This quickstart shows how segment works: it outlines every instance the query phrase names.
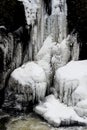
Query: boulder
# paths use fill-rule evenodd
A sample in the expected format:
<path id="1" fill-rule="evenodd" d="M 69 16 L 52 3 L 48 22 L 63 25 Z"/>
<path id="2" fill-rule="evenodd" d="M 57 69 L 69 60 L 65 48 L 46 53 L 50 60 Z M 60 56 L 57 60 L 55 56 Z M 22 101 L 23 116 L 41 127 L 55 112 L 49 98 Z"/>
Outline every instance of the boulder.
<path id="1" fill-rule="evenodd" d="M 31 107 L 30 103 L 34 104 L 36 100 L 37 102 L 41 99 L 43 99 L 46 93 L 47 85 L 46 76 L 44 70 L 37 64 L 33 62 L 29 62 L 25 64 L 18 68 L 13 71 L 10 77 L 7 89 L 6 90 L 5 101 L 3 107 L 6 108 L 13 108 L 20 111 L 25 110 L 26 110 L 28 106 Z"/>

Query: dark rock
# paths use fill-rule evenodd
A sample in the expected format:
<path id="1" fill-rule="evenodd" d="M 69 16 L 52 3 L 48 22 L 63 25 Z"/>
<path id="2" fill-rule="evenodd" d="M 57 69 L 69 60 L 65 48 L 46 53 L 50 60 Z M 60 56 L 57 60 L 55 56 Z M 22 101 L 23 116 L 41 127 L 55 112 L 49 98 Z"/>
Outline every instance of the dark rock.
<path id="1" fill-rule="evenodd" d="M 29 55 L 28 53 L 28 49 L 27 49 L 29 44 L 27 39 L 26 42 L 23 42 L 22 38 L 21 40 L 21 35 L 23 35 L 23 33 L 18 36 L 16 34 L 18 33 L 12 34 L 14 33 L 8 33 L 5 27 L 1 26 L 0 27 L 0 92 L 2 93 L 2 91 L 2 89 L 4 94 L 4 90 L 3 90 L 8 84 L 8 80 L 10 75 L 13 70 L 29 60 L 28 55 Z M 2 94 L 1 95 L 0 98 L 1 96 L 3 100 L 3 98 Z M 22 29 L 24 28 L 20 29 L 24 31 L 21 32 L 25 31 Z M 28 37 L 28 33 L 27 36 L 24 38 Z"/>
<path id="2" fill-rule="evenodd" d="M 74 28 L 78 33 L 78 40 L 80 44 L 81 42 L 80 49 L 80 58 L 79 56 L 80 60 L 82 60 L 87 59 L 87 43 L 86 45 L 87 41 L 87 1 L 85 0 L 79 0 L 79 3 L 78 0 L 67 0 L 68 10 L 68 18 L 67 16 L 68 20 L 68 28 L 69 34 Z"/>
<path id="3" fill-rule="evenodd" d="M 20 3 L 18 0 L 2 0 L 4 1 L 0 1 L 0 27 L 2 25 L 6 26 L 6 27 L 9 31 L 13 31 L 17 29 L 21 26 L 24 26 L 26 22 L 25 18 L 24 7 L 21 1 Z"/>

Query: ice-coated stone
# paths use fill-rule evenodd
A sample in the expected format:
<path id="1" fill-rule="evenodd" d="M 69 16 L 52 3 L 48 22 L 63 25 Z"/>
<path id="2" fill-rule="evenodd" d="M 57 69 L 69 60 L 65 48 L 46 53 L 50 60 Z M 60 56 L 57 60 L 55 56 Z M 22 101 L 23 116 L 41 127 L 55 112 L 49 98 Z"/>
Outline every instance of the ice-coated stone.
<path id="1" fill-rule="evenodd" d="M 30 102 L 32 102 L 32 105 L 35 101 L 39 101 L 39 100 L 44 98 L 46 93 L 47 85 L 46 76 L 44 70 L 37 64 L 33 62 L 29 62 L 25 64 L 18 68 L 13 71 L 10 77 L 9 82 L 6 93 L 4 105 L 3 104 L 4 108 L 8 107 L 9 108 L 13 108 L 20 110 L 26 110 L 26 109 Z"/>
<path id="2" fill-rule="evenodd" d="M 51 53 L 52 57 L 51 61 L 53 70 L 55 71 L 59 68 L 65 65 L 71 60 L 78 60 L 79 58 L 79 45 L 77 41 L 77 34 L 73 34 L 75 35 L 68 35 L 67 38 L 64 39 L 60 44 L 58 43 L 54 44 L 54 47 L 53 45 Z"/>
<path id="3" fill-rule="evenodd" d="M 49 54 L 50 56 L 51 54 L 52 47 L 57 43 L 53 42 L 53 38 L 52 35 L 49 35 L 44 42 L 43 45 L 40 50 L 36 56 L 36 60 L 38 60 L 38 61 L 42 59 L 44 56 Z"/>
<path id="4" fill-rule="evenodd" d="M 50 87 L 52 80 L 52 76 L 53 72 L 52 74 L 51 60 L 51 51 L 53 47 L 56 43 L 53 42 L 53 37 L 50 35 L 49 35 L 44 42 L 42 47 L 36 56 L 36 58 L 38 65 L 40 65 L 42 67 L 46 74 L 47 84 L 48 82 L 48 87 Z"/>
<path id="5" fill-rule="evenodd" d="M 56 127 L 59 127 L 61 125 L 68 125 L 66 126 L 71 125 L 75 125 L 73 124 L 78 125 L 85 125 L 87 124 L 87 120 L 84 119 L 78 116 L 74 110 L 73 107 L 69 107 L 66 105 L 62 103 L 60 103 L 59 99 L 56 99 L 54 95 L 50 95 L 48 96 L 47 96 L 43 102 L 39 102 L 41 103 L 35 107 L 34 110 L 35 112 L 41 116 L 46 120 L 47 120 L 47 122 Z"/>
<path id="6" fill-rule="evenodd" d="M 68 63 L 68 64 L 63 67 L 60 68 L 56 71 L 54 85 L 55 83 L 55 88 L 58 94 L 58 99 L 59 97 L 60 101 L 68 105 L 76 106 L 81 107 L 80 105 L 82 104 L 80 102 L 87 99 L 87 92 L 86 94 L 87 88 L 87 60 L 82 60 L 84 61 L 72 61 Z M 84 103 L 83 106 L 85 105 Z"/>
<path id="7" fill-rule="evenodd" d="M 83 100 L 77 103 L 77 104 L 74 108 L 74 109 L 80 117 L 83 117 L 87 119 L 87 99 Z"/>

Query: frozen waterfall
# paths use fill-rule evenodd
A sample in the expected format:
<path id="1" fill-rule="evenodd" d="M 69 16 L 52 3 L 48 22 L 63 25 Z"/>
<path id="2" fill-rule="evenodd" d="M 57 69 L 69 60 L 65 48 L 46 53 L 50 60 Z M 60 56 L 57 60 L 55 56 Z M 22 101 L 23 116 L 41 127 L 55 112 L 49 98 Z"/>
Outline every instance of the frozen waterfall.
<path id="1" fill-rule="evenodd" d="M 48 36 L 51 34 L 53 35 L 54 41 L 58 42 L 59 44 L 65 37 L 66 39 L 67 33 L 67 7 L 66 0 L 53 0 L 48 2 L 48 4 L 52 4 L 52 10 L 50 16 L 46 11 L 46 6 L 49 6 L 44 4 L 47 4 L 47 1 L 43 0 L 39 1 L 41 0 L 20 0 L 18 1 L 22 1 L 24 6 L 25 12 L 26 20 L 28 27 L 28 28 L 32 27 L 30 38 L 29 49 L 30 60 L 34 59 L 36 54 L 37 54 L 40 49 L 42 46 L 44 41 L 47 37 Z"/>

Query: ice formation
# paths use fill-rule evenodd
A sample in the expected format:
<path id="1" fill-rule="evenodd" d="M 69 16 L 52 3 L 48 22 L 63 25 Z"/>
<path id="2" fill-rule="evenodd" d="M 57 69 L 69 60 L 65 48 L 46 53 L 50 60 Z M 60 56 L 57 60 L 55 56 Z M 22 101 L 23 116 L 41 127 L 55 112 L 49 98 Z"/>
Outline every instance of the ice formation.
<path id="1" fill-rule="evenodd" d="M 58 93 L 58 98 L 59 96 L 60 101 L 68 105 L 76 106 L 80 101 L 87 99 L 87 92 L 86 94 L 87 88 L 87 60 L 83 60 L 85 61 L 72 61 L 68 63 L 68 64 L 63 67 L 59 68 L 56 72 L 55 77 L 55 88 Z"/>
<path id="2" fill-rule="evenodd" d="M 78 60 L 79 58 L 79 45 L 77 41 L 77 37 L 76 34 L 74 35 L 68 35 L 67 38 L 64 39 L 60 44 L 58 43 L 54 44 L 54 45 L 51 50 L 51 55 L 52 57 L 51 62 L 53 70 L 55 71 L 59 68 L 65 65 L 71 60 Z"/>
<path id="3" fill-rule="evenodd" d="M 24 7 L 25 11 L 26 21 L 27 21 L 27 25 L 32 25 L 30 24 L 34 25 L 35 23 L 37 10 L 39 6 L 38 7 L 39 3 L 39 0 L 17 0 L 23 2 Z"/>
<path id="4" fill-rule="evenodd" d="M 11 74 L 12 78 L 13 78 L 19 82 L 19 84 L 22 84 L 23 86 L 28 85 L 32 88 L 34 93 L 32 94 L 37 97 L 38 101 L 39 99 L 44 97 L 46 92 L 46 77 L 44 72 L 42 68 L 35 63 L 34 62 L 30 62 L 23 65 L 23 66 L 17 69 Z M 34 98 L 35 100 L 35 97 Z"/>
<path id="5" fill-rule="evenodd" d="M 52 80 L 52 73 L 51 60 L 51 50 L 55 43 L 53 43 L 53 39 L 51 35 L 49 35 L 44 42 L 42 47 L 36 56 L 36 58 L 38 65 L 40 65 L 42 67 L 46 74 L 47 84 L 48 82 L 48 89 L 50 87 Z"/>
<path id="6" fill-rule="evenodd" d="M 58 29 L 57 27 L 58 31 L 58 35 L 59 33 L 58 38 L 58 42 L 61 42 L 65 37 L 66 39 L 67 33 L 67 7 L 66 0 L 52 0 L 52 15 L 57 15 L 58 17 Z"/>
<path id="7" fill-rule="evenodd" d="M 25 10 L 26 22 L 28 26 L 29 29 L 31 25 L 32 27 L 31 33 L 30 50 L 29 48 L 30 54 L 31 56 L 29 57 L 32 57 L 34 55 L 34 59 L 33 57 L 34 60 L 35 56 L 38 52 L 42 46 L 43 44 L 43 42 L 51 33 L 53 36 L 54 41 L 61 42 L 65 37 L 66 39 L 67 33 L 67 9 L 66 0 L 61 0 L 63 1 L 59 0 L 58 1 L 56 0 L 52 0 L 52 12 L 49 16 L 46 12 L 45 6 L 43 0 L 42 1 L 38 0 L 32 0 L 34 1 L 28 0 L 18 0 L 22 2 L 23 2 L 24 8 Z M 31 53 L 35 53 L 33 54 Z M 33 58 L 31 58 L 29 58 L 31 59 Z"/>
<path id="8" fill-rule="evenodd" d="M 78 124 L 83 125 L 87 124 L 87 121 L 84 119 L 78 116 L 74 110 L 73 107 L 68 107 L 64 104 L 60 103 L 61 102 L 57 99 L 56 99 L 54 95 L 50 95 L 46 97 L 44 101 L 45 102 L 42 102 L 34 108 L 35 112 L 39 114 L 41 116 L 46 120 L 49 121 L 47 122 L 53 125 L 53 126 L 58 127 L 61 125 L 67 125 L 65 126 L 70 125 Z"/>

